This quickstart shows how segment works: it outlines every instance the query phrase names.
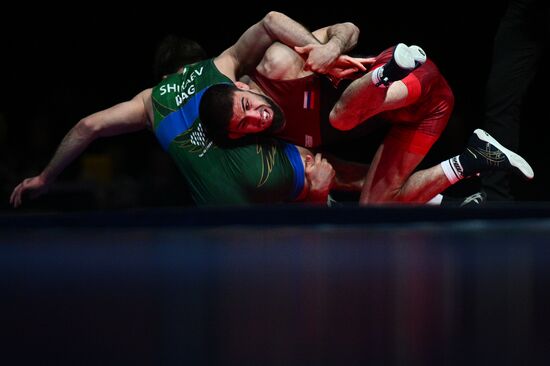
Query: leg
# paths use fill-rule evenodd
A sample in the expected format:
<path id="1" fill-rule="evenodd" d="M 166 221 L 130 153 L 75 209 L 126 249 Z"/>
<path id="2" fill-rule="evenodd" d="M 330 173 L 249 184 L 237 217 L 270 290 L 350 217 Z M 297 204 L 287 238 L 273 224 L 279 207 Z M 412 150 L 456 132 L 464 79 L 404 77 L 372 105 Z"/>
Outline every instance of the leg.
<path id="1" fill-rule="evenodd" d="M 415 93 L 410 93 L 409 86 L 400 81 L 408 75 L 416 68 L 426 61 L 425 55 L 419 47 L 415 46 L 408 47 L 400 43 L 397 47 L 385 51 L 378 57 L 380 64 L 374 66 L 372 70 L 360 78 L 354 81 L 348 86 L 334 106 L 329 117 L 330 123 L 336 128 L 342 130 L 349 130 L 376 114 L 387 110 L 400 108 L 412 103 L 419 96 Z M 418 88 L 413 88 L 415 92 Z"/>
<path id="2" fill-rule="evenodd" d="M 425 203 L 451 185 L 441 166 L 415 172 L 415 170 L 444 130 L 453 109 L 454 99 L 452 92 L 433 64 L 428 63 L 418 70 L 419 80 L 422 90 L 429 91 L 429 96 L 424 94 L 422 104 L 393 113 L 394 123 L 387 135 L 382 146 L 378 150 L 368 175 L 360 200 L 364 204 L 372 202 L 410 202 Z"/>
<path id="3" fill-rule="evenodd" d="M 514 173 L 527 179 L 532 179 L 534 176 L 534 172 L 530 165 L 524 158 L 500 144 L 499 142 L 486 132 L 480 129 L 476 129 L 470 138 L 466 147 L 463 153 L 448 160 L 442 163 L 443 170 L 452 183 L 475 174 L 491 171 L 498 171 Z"/>
<path id="4" fill-rule="evenodd" d="M 350 84 L 336 103 L 330 113 L 329 120 L 332 126 L 340 130 L 350 130 L 369 118 L 385 110 L 396 109 L 404 106 L 408 96 L 408 90 L 404 83 L 400 81 L 395 82 L 388 88 L 379 88 L 374 85 L 370 76 L 372 71 Z"/>
<path id="5" fill-rule="evenodd" d="M 540 37 L 542 29 L 538 29 L 542 23 L 537 21 L 540 10 L 536 8 L 536 1 L 528 0 L 515 0 L 509 2 L 509 6 L 498 28 L 494 42 L 493 51 L 493 61 L 486 89 L 486 107 L 483 128 L 504 145 L 518 152 L 521 108 L 523 99 L 531 82 L 535 76 L 542 49 L 544 43 Z M 510 184 L 510 175 L 506 172 L 493 172 L 482 174 L 482 185 L 487 194 L 489 200 L 513 200 Z"/>
<path id="6" fill-rule="evenodd" d="M 378 150 L 369 171 L 360 199 L 360 204 L 391 202 L 407 202 L 424 203 L 451 185 L 440 165 L 424 170 L 413 173 L 415 169 L 422 160 L 437 138 L 434 138 L 425 151 L 411 151 L 403 141 L 392 136 L 388 136 Z"/>

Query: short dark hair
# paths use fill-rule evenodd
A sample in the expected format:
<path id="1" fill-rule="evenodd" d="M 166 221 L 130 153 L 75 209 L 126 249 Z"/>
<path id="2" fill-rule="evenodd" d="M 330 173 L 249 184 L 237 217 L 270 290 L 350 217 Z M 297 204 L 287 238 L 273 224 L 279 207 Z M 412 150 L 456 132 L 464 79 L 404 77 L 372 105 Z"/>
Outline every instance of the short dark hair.
<path id="1" fill-rule="evenodd" d="M 182 36 L 178 36 L 174 34 L 168 34 L 159 43 L 156 49 L 153 67 L 154 76 L 158 81 L 164 76 L 177 72 L 179 68 L 205 59 L 207 58 L 207 54 L 200 44 L 195 41 Z"/>
<path id="2" fill-rule="evenodd" d="M 228 129 L 229 123 L 233 115 L 233 99 L 235 92 L 239 90 L 234 84 L 223 83 L 212 85 L 206 90 L 201 99 L 199 107 L 199 116 L 206 134 L 215 141 L 220 142 L 225 142 L 228 138 Z"/>

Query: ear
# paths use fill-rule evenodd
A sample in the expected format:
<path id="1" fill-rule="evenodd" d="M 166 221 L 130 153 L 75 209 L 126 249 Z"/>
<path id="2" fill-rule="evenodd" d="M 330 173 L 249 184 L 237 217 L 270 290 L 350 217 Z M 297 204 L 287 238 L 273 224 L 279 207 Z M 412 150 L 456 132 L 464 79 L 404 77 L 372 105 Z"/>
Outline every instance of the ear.
<path id="1" fill-rule="evenodd" d="M 305 166 L 308 167 L 312 165 L 313 165 L 313 159 L 312 155 L 308 154 L 305 157 Z"/>
<path id="2" fill-rule="evenodd" d="M 250 88 L 248 84 L 238 81 L 237 81 L 234 83 L 236 87 L 242 90 L 250 90 Z"/>

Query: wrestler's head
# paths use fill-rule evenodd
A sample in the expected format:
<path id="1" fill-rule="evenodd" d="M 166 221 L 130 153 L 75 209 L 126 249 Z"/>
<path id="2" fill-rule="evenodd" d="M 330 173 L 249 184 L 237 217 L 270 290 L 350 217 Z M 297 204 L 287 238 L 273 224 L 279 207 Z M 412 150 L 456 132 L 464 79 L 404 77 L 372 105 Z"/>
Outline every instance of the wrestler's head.
<path id="1" fill-rule="evenodd" d="M 198 62 L 207 58 L 206 51 L 195 41 L 182 36 L 180 36 L 173 34 L 168 34 L 158 44 L 155 53 L 153 69 L 156 79 L 160 80 L 164 78 L 168 75 L 182 70 L 184 66 Z"/>
<path id="2" fill-rule="evenodd" d="M 236 139 L 253 134 L 268 135 L 278 131 L 283 128 L 285 122 L 283 112 L 269 97 L 250 90 L 247 84 L 237 82 L 233 84 L 217 84 L 210 87 L 204 94 L 200 103 L 200 118 L 206 132 L 211 138 Z"/>

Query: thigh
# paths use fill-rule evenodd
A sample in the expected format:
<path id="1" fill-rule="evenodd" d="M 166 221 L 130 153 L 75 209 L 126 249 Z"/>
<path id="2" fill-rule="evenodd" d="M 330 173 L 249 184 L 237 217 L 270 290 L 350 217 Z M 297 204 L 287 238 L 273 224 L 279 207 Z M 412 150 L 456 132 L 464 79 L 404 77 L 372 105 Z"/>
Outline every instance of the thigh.
<path id="1" fill-rule="evenodd" d="M 409 178 L 426 155 L 437 139 L 437 137 L 419 132 L 414 128 L 408 128 L 405 126 L 399 125 L 393 127 L 385 138 L 383 144 L 379 147 L 367 176 L 366 182 L 360 198 L 360 203 L 372 203 L 394 201 L 399 201 L 399 195 L 401 190 Z"/>

